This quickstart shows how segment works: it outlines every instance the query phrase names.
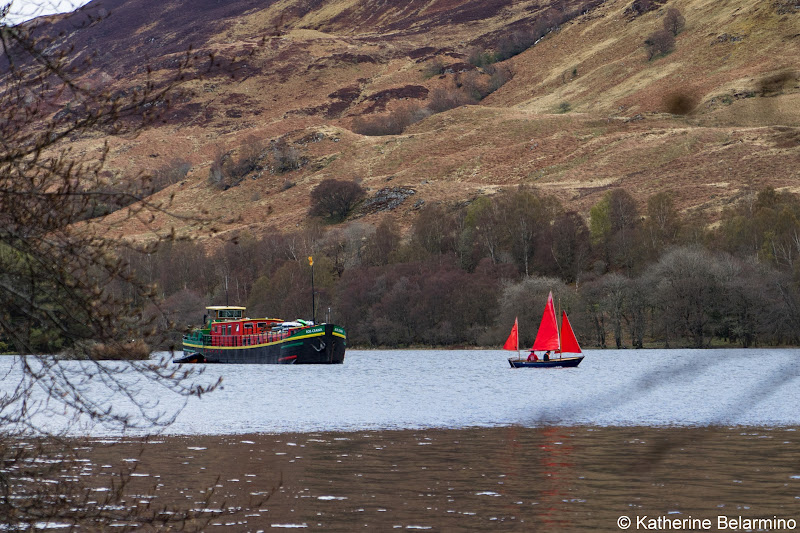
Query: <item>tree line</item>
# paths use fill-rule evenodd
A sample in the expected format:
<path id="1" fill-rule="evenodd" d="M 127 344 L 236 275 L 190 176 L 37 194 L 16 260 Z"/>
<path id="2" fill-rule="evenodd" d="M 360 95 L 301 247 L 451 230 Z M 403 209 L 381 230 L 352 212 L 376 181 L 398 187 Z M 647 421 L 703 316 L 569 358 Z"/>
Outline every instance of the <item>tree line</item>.
<path id="1" fill-rule="evenodd" d="M 124 260 L 143 282 L 157 286 L 162 302 L 157 318 L 166 329 L 172 319 L 176 324 L 172 342 L 178 343 L 180 329 L 200 322 L 205 304 L 247 304 L 249 315 L 289 318 L 312 316 L 309 256 L 315 256 L 316 317 L 345 325 L 351 346 L 500 346 L 515 318 L 519 317 L 523 344 L 532 343 L 548 290 L 553 291 L 560 306 L 568 312 L 581 342 L 588 347 L 704 347 L 726 343 L 742 347 L 797 343 L 800 330 L 800 197 L 771 189 L 747 193 L 710 229 L 705 220 L 680 214 L 670 193 L 659 193 L 649 197 L 643 210 L 625 189 L 611 189 L 591 209 L 588 224 L 580 214 L 566 208 L 555 198 L 525 187 L 477 198 L 465 205 L 430 204 L 423 207 L 405 236 L 389 216 L 374 227 L 357 221 L 329 226 L 316 218 L 294 232 L 271 231 L 259 237 L 244 233 L 210 251 L 199 241 L 171 241 L 146 254 L 126 248 Z"/>

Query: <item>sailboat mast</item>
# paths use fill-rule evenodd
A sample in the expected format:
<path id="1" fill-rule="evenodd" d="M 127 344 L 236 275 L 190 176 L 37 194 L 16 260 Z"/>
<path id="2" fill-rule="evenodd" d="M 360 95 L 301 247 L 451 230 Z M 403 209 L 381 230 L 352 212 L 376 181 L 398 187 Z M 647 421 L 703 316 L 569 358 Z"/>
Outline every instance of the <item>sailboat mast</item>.
<path id="1" fill-rule="evenodd" d="M 558 320 L 561 315 L 561 300 L 559 296 L 558 301 L 558 306 L 559 310 L 556 319 L 558 328 L 559 358 L 563 358 L 562 345 L 562 338 L 563 320 L 559 324 Z"/>

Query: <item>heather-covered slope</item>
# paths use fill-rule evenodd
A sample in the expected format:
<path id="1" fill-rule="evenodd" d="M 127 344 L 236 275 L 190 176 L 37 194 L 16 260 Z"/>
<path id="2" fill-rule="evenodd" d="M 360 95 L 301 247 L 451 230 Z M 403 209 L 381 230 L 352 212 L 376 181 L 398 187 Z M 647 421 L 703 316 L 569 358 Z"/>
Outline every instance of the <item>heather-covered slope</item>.
<path id="1" fill-rule="evenodd" d="M 228 66 L 225 76 L 213 75 L 187 84 L 193 93 L 173 104 L 162 123 L 135 138 L 74 139 L 75 150 L 92 154 L 108 139 L 111 148 L 108 171 L 116 180 L 139 171 L 156 171 L 183 159 L 193 166 L 187 177 L 158 194 L 175 194 L 174 209 L 185 214 L 207 209 L 220 217 L 219 229 L 294 227 L 307 217 L 309 191 L 324 178 L 359 179 L 372 195 L 387 187 L 414 190 L 414 196 L 390 210 L 363 212 L 368 222 L 389 215 L 409 224 L 420 202 L 463 202 L 506 186 L 529 185 L 554 194 L 585 214 L 609 187 L 625 187 L 642 204 L 652 193 L 674 189 L 679 207 L 713 215 L 746 188 L 770 186 L 796 190 L 800 157 L 800 92 L 796 57 L 800 57 L 800 9 L 795 1 L 685 0 L 652 3 L 655 9 L 641 13 L 633 8 L 645 2 L 624 0 L 562 2 L 450 0 L 402 3 L 344 0 L 321 2 L 236 0 L 229 2 L 169 2 L 108 0 L 94 3 L 52 25 L 80 56 L 96 51 L 86 82 L 126 90 L 141 82 L 149 66 L 157 77 L 170 71 L 190 45 L 200 58 L 199 71 L 211 61 Z M 352 132 L 354 118 L 379 115 L 410 104 L 429 105 L 437 88 L 451 90 L 475 70 L 466 60 L 475 49 L 492 51 L 504 47 L 510 36 L 529 34 L 543 25 L 552 30 L 534 46 L 504 62 L 514 77 L 479 103 L 433 114 L 397 135 L 365 136 Z M 254 146 L 269 154 L 270 142 L 283 138 L 298 154 L 299 169 L 278 173 L 267 161 L 227 189 L 209 184 L 211 163 L 227 155 L 234 160 Z M 677 7 L 687 19 L 671 53 L 648 60 L 642 42 L 661 25 L 667 8 Z M 87 28 L 78 26 L 88 13 L 105 18 Z M 140 229 L 130 225 L 125 232 L 134 236 Z"/>

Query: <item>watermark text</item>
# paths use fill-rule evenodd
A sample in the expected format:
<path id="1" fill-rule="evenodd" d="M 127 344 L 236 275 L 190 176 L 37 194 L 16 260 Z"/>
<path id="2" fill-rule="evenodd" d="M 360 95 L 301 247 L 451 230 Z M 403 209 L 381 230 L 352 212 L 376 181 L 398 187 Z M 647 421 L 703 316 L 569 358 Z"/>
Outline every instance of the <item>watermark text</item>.
<path id="1" fill-rule="evenodd" d="M 696 518 L 691 516 L 678 518 L 667 516 L 658 516 L 640 515 L 632 516 L 622 515 L 617 520 L 617 525 L 620 530 L 653 531 L 741 531 L 748 530 L 767 531 L 792 531 L 797 529 L 797 520 L 792 518 L 781 518 L 776 516 L 768 517 L 748 517 L 719 515 L 714 518 Z"/>

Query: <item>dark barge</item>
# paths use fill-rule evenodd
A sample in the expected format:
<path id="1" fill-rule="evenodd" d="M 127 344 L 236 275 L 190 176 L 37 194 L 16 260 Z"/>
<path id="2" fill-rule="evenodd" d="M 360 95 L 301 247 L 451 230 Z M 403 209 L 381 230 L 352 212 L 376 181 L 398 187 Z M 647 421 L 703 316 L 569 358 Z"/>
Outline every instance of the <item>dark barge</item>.
<path id="1" fill-rule="evenodd" d="M 210 317 L 203 328 L 196 329 L 183 337 L 183 356 L 173 360 L 177 363 L 279 364 L 341 364 L 344 360 L 346 345 L 346 333 L 343 327 L 328 323 L 318 324 L 302 320 L 288 321 L 272 318 L 244 318 L 245 308 L 237 306 L 211 306 L 206 308 Z"/>

